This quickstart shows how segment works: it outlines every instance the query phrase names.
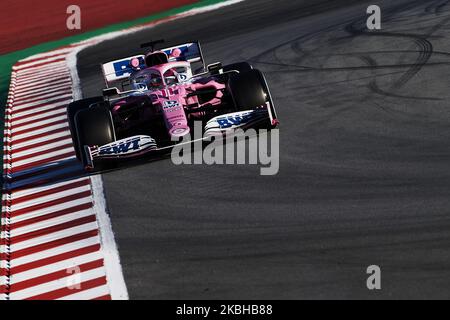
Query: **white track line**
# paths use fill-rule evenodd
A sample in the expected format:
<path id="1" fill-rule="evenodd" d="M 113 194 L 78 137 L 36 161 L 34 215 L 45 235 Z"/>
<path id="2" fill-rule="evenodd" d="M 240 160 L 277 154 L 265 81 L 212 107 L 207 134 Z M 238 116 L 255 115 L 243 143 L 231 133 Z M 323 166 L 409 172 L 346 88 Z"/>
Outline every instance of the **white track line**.
<path id="1" fill-rule="evenodd" d="M 90 203 L 89 200 L 90 197 L 83 197 L 75 200 L 67 201 L 63 203 L 51 206 L 44 209 L 31 211 L 20 215 L 14 216 L 11 218 L 11 222 L 14 223 L 25 221 L 35 218 L 44 216 L 58 211 L 77 206 L 86 204 L 86 205 Z"/>
<path id="2" fill-rule="evenodd" d="M 11 196 L 11 200 L 16 200 L 20 199 L 25 196 L 32 196 L 37 194 L 54 188 L 62 187 L 72 184 L 70 183 L 75 183 L 80 182 L 88 178 L 84 177 L 81 177 L 83 178 L 74 179 L 69 181 L 64 181 L 51 184 L 47 185 L 40 186 L 32 188 L 27 188 L 26 190 L 12 191 Z"/>
<path id="3" fill-rule="evenodd" d="M 68 100 L 63 100 L 59 102 L 53 103 L 49 103 L 44 106 L 37 108 L 33 108 L 29 110 L 21 111 L 15 111 L 12 116 L 12 120 L 17 117 L 21 117 L 31 115 L 57 107 L 64 107 L 65 110 L 66 105 L 72 101 L 72 99 L 66 99 Z"/>
<path id="4" fill-rule="evenodd" d="M 70 53 L 73 49 L 73 47 L 69 47 L 67 48 L 59 49 L 51 51 L 51 54 L 48 52 L 43 53 L 34 55 L 21 60 L 18 62 L 24 62 L 37 59 L 44 59 L 48 57 L 50 55 L 55 55 L 64 53 L 66 54 Z"/>
<path id="5" fill-rule="evenodd" d="M 58 110 L 54 111 L 54 110 L 36 115 L 17 120 L 14 121 L 14 125 L 16 126 L 27 122 L 36 120 L 47 117 L 57 117 L 61 115 L 62 114 L 66 114 L 66 109 L 60 109 L 62 110 Z"/>
<path id="6" fill-rule="evenodd" d="M 111 291 L 111 297 L 115 300 L 121 300 L 128 299 L 128 293 L 123 275 L 122 269 L 118 252 L 110 219 L 107 213 L 106 201 L 104 195 L 103 184 L 100 175 L 91 176 L 91 183 L 93 188 L 94 208 L 99 226 L 102 246 L 102 251 L 104 254 L 104 260 L 108 283 Z"/>
<path id="7" fill-rule="evenodd" d="M 19 72 L 26 69 L 27 70 L 36 66 L 40 65 L 44 63 L 48 64 L 53 63 L 57 60 L 59 60 L 64 59 L 66 55 L 64 54 L 61 55 L 42 59 L 36 61 L 22 64 L 17 66 L 13 66 L 13 70 Z"/>
<path id="8" fill-rule="evenodd" d="M 24 209 L 39 203 L 43 203 L 54 200 L 64 197 L 80 193 L 86 191 L 90 191 L 91 189 L 90 185 L 78 186 L 80 187 L 73 188 L 48 195 L 39 198 L 21 202 L 18 204 L 10 206 L 15 210 Z M 11 223 L 18 221 L 23 221 L 24 219 L 20 215 L 16 218 L 21 218 L 16 220 L 14 216 L 11 219 Z"/>
<path id="9" fill-rule="evenodd" d="M 44 133 L 48 131 L 65 128 L 66 126 L 68 129 L 68 125 L 67 123 L 63 123 L 61 124 L 51 125 L 46 128 L 44 128 L 37 130 L 27 132 L 20 134 L 14 135 L 12 138 L 13 143 L 16 140 L 27 138 L 34 136 L 38 134 Z"/>
<path id="10" fill-rule="evenodd" d="M 100 239 L 98 235 L 91 237 L 77 241 L 72 242 L 54 248 L 41 251 L 28 255 L 11 260 L 11 268 L 22 266 L 26 264 L 42 260 L 47 258 L 54 257 L 58 255 L 85 248 L 95 245 L 100 243 Z"/>
<path id="11" fill-rule="evenodd" d="M 14 237 L 24 235 L 33 232 L 45 229 L 50 227 L 55 226 L 73 221 L 79 219 L 91 216 L 93 214 L 92 210 L 83 210 L 53 218 L 42 221 L 11 230 L 10 235 L 11 238 L 14 239 Z"/>
<path id="12" fill-rule="evenodd" d="M 11 245 L 11 251 L 17 251 L 28 248 L 43 244 L 49 242 L 57 240 L 78 234 L 89 231 L 98 230 L 98 224 L 95 222 L 91 222 L 82 225 L 56 232 L 46 235 L 17 243 Z"/>
<path id="13" fill-rule="evenodd" d="M 66 66 L 66 62 L 65 61 L 61 61 L 61 62 L 50 64 L 49 64 L 44 67 L 38 66 L 33 68 L 29 68 L 21 71 L 16 71 L 16 73 L 17 77 L 21 76 L 25 76 L 33 74 L 39 74 L 39 72 L 43 73 L 52 69 L 58 68 L 61 67 Z"/>
<path id="14" fill-rule="evenodd" d="M 13 135 L 14 133 L 26 130 L 32 131 L 34 127 L 35 128 L 39 126 L 46 125 L 51 125 L 51 124 L 56 122 L 66 120 L 67 122 L 67 118 L 66 114 L 61 114 L 52 118 L 47 119 L 40 121 L 38 121 L 28 124 L 17 127 L 15 123 L 15 125 L 11 131 L 12 131 Z"/>
<path id="15" fill-rule="evenodd" d="M 41 81 L 31 83 L 25 86 L 20 86 L 20 89 L 17 89 L 17 93 L 31 90 L 32 93 L 34 89 L 38 88 L 38 89 L 44 86 L 48 88 L 52 85 L 55 85 L 64 82 L 70 81 L 70 77 L 64 76 L 60 76 L 50 79 L 44 79 Z"/>
<path id="16" fill-rule="evenodd" d="M 12 150 L 16 150 L 20 148 L 25 148 L 28 146 L 38 143 L 62 137 L 69 138 L 71 139 L 70 132 L 68 131 L 63 131 L 61 132 L 55 133 L 45 137 L 46 138 L 38 138 L 21 143 L 20 143 L 13 145 Z M 30 151 L 31 148 L 26 149 Z"/>
<path id="17" fill-rule="evenodd" d="M 32 88 L 43 88 L 56 82 L 61 81 L 65 79 L 70 79 L 67 75 L 61 74 L 62 75 L 57 75 L 50 77 L 46 77 L 42 78 L 38 81 L 28 82 L 24 85 L 20 85 L 20 89 L 21 91 L 26 90 Z"/>
<path id="18" fill-rule="evenodd" d="M 37 122 L 34 122 L 20 126 L 14 126 L 11 131 L 13 135 L 23 131 L 31 131 L 38 130 L 36 129 L 45 125 L 49 127 L 53 125 L 55 125 L 59 123 L 66 122 L 68 120 L 65 114 L 63 114 L 53 118 L 45 119 L 41 121 Z"/>
<path id="19" fill-rule="evenodd" d="M 70 74 L 67 68 L 61 68 L 59 69 L 52 69 L 52 70 L 45 73 L 39 74 L 34 75 L 26 77 L 20 77 L 16 82 L 16 87 L 21 85 L 24 84 L 28 84 L 33 81 L 37 81 L 45 79 L 57 78 L 65 76 L 70 76 Z"/>
<path id="20" fill-rule="evenodd" d="M 87 300 L 85 299 L 90 300 L 100 297 L 105 296 L 110 294 L 109 292 L 109 288 L 106 286 L 98 286 L 100 287 L 96 287 L 80 292 L 67 296 L 61 298 L 56 300 L 81 300 L 79 299 Z"/>
<path id="21" fill-rule="evenodd" d="M 44 92 L 30 96 L 26 96 L 20 99 L 16 99 L 13 104 L 16 105 L 30 102 L 42 100 L 48 98 L 55 97 L 64 94 L 71 94 L 71 89 L 69 88 L 63 88 L 65 89 L 51 90 L 50 90 L 44 93 Z"/>
<path id="22" fill-rule="evenodd" d="M 40 285 L 23 290 L 11 293 L 10 296 L 11 299 L 23 299 L 30 298 L 34 296 L 60 289 L 68 287 L 69 279 L 73 279 L 73 275 L 69 275 L 66 277 Z M 82 282 L 95 279 L 106 275 L 103 267 L 99 268 L 80 273 L 79 275 Z M 74 265 L 67 265 L 66 269 L 76 266 Z"/>
<path id="23" fill-rule="evenodd" d="M 26 280 L 35 278 L 44 275 L 57 271 L 66 269 L 71 267 L 75 265 L 79 265 L 101 259 L 101 252 L 95 252 L 80 256 L 61 261 L 23 272 L 15 274 L 11 276 L 11 282 L 12 284 L 20 282 Z"/>
<path id="24" fill-rule="evenodd" d="M 21 157 L 26 156 L 30 156 L 38 152 L 42 152 L 49 149 L 66 145 L 72 144 L 72 139 L 68 138 L 63 140 L 62 140 L 52 143 L 47 144 L 49 145 L 44 145 L 39 147 L 31 148 L 20 152 L 14 153 L 12 153 L 12 159 L 14 160 Z"/>
<path id="25" fill-rule="evenodd" d="M 24 165 L 28 165 L 30 166 L 35 162 L 37 162 L 49 159 L 53 157 L 58 156 L 65 154 L 72 153 L 74 152 L 73 146 L 69 147 L 51 152 L 46 153 L 48 154 L 42 155 L 30 156 L 29 158 L 17 161 L 13 161 L 12 168 L 16 168 L 20 167 Z"/>

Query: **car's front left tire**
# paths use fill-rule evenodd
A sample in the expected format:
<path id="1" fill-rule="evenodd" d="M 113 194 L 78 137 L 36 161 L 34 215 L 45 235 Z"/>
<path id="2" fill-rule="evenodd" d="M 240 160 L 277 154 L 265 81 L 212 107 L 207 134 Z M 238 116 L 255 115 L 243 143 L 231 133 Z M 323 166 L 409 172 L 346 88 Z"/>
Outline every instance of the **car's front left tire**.
<path id="1" fill-rule="evenodd" d="M 79 160 L 81 160 L 78 146 L 78 142 L 75 125 L 75 116 L 77 112 L 83 110 L 88 109 L 91 105 L 103 102 L 103 97 L 99 96 L 97 97 L 93 97 L 75 101 L 69 104 L 66 112 L 68 120 L 69 128 L 73 139 L 73 144 L 76 156 Z"/>
<path id="2" fill-rule="evenodd" d="M 84 166 L 88 165 L 84 149 L 84 145 L 93 146 L 101 146 L 115 141 L 116 139 L 113 122 L 110 110 L 105 106 L 100 104 L 100 105 L 90 107 L 90 108 L 78 111 L 75 116 L 75 121 L 76 135 L 78 139 L 78 151 L 80 155 L 80 158 Z"/>

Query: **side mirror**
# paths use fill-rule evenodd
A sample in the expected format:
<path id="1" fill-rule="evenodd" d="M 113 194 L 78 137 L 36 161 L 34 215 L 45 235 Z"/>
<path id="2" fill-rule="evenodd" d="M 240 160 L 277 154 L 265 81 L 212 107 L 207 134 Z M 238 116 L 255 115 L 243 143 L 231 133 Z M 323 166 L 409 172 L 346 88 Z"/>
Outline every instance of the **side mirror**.
<path id="1" fill-rule="evenodd" d="M 209 64 L 207 67 L 208 72 L 210 72 L 212 74 L 217 74 L 221 72 L 219 71 L 223 69 L 222 64 L 221 62 L 215 62 L 217 63 Z"/>
<path id="2" fill-rule="evenodd" d="M 119 95 L 119 90 L 115 87 L 113 87 L 111 88 L 102 89 L 104 90 L 102 92 L 104 97 L 110 97 Z"/>

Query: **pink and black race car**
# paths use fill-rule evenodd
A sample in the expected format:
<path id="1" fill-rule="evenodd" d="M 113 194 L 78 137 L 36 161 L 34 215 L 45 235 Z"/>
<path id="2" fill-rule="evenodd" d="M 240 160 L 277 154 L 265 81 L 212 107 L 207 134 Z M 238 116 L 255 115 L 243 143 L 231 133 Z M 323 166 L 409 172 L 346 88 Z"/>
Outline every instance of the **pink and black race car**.
<path id="1" fill-rule="evenodd" d="M 154 51 L 154 46 L 164 41 L 160 40 L 141 45 L 152 47 L 148 54 L 121 59 L 103 64 L 102 68 L 107 87 L 103 91 L 103 96 L 84 99 L 70 103 L 67 110 L 71 133 L 77 157 L 87 169 L 93 169 L 95 163 L 116 159 L 141 156 L 145 154 L 168 149 L 184 137 L 191 134 L 196 121 L 201 121 L 202 137 L 224 135 L 236 129 L 259 128 L 271 129 L 279 125 L 268 86 L 263 73 L 245 62 L 236 63 L 226 66 L 216 63 L 205 66 L 199 42 L 188 43 Z"/>

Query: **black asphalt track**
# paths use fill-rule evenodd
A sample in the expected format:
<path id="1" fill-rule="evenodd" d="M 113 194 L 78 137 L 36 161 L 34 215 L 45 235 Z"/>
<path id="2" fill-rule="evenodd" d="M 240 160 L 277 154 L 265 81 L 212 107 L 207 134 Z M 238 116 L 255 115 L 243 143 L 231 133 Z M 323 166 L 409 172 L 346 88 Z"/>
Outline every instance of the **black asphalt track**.
<path id="1" fill-rule="evenodd" d="M 142 52 L 138 44 L 163 37 L 173 43 L 200 39 L 207 62 L 221 61 L 225 63 L 246 60 L 266 73 L 280 117 L 280 171 L 276 176 L 260 176 L 258 165 L 175 165 L 168 159 L 105 173 L 103 177 L 107 200 L 130 297 L 136 299 L 247 299 L 450 298 L 450 5 L 449 1 L 376 1 L 382 10 L 382 30 L 369 32 L 365 29 L 368 1 L 271 1 L 244 1 L 220 10 L 183 19 L 103 43 L 79 53 L 78 68 L 85 97 L 99 95 L 103 83 L 99 63 Z M 381 291 L 369 291 L 366 287 L 366 268 L 370 265 L 381 266 Z"/>

